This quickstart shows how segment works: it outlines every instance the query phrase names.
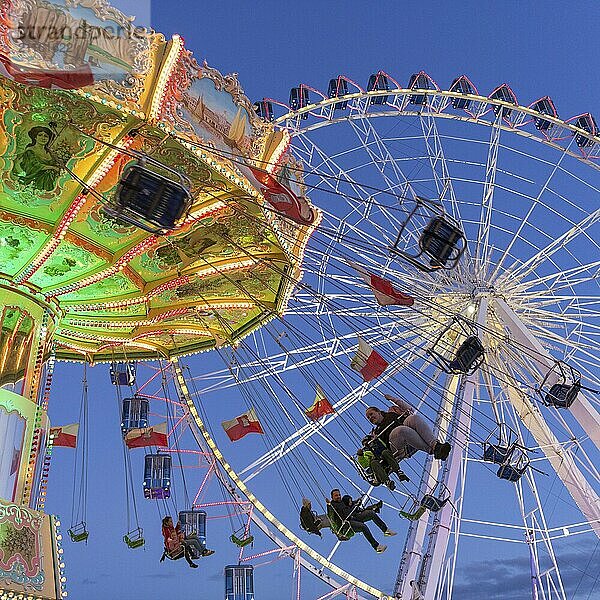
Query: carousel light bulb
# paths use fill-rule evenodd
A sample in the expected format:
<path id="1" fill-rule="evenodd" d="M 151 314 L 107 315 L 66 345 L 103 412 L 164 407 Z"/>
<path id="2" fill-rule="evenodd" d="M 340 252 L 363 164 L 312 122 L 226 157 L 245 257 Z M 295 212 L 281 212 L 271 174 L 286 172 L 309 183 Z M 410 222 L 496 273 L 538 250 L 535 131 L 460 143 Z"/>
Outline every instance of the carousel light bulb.
<path id="1" fill-rule="evenodd" d="M 476 305 L 474 304 L 469 304 L 466 309 L 467 314 L 469 315 L 473 315 L 477 309 Z"/>

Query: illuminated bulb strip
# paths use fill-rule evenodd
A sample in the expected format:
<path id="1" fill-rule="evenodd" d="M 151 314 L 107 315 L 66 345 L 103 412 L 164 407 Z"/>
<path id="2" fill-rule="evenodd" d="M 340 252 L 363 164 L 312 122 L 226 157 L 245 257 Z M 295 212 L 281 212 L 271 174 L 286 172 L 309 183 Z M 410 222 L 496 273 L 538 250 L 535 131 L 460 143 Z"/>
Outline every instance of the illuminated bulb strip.
<path id="1" fill-rule="evenodd" d="M 175 66 L 183 50 L 183 38 L 175 33 L 172 39 L 172 44 L 168 55 L 161 70 L 155 90 L 151 105 L 149 116 L 150 121 L 159 119 L 164 106 L 166 91 L 169 81 L 173 74 Z"/>
<path id="2" fill-rule="evenodd" d="M 273 153 L 265 169 L 270 174 L 274 173 L 276 169 L 280 166 L 279 164 L 289 147 L 291 143 L 291 136 L 287 130 L 283 130 L 283 136 L 278 146 Z"/>
<path id="3" fill-rule="evenodd" d="M 360 589 L 372 595 L 381 600 L 393 600 L 390 596 L 349 574 L 323 556 L 318 553 L 300 539 L 290 530 L 277 520 L 273 514 L 259 501 L 228 463 L 211 437 L 202 420 L 190 395 L 179 363 L 174 359 L 172 361 L 176 375 L 177 383 L 191 415 L 202 436 L 217 460 L 236 486 L 248 499 L 264 518 L 292 543 L 325 568 Z"/>
<path id="4" fill-rule="evenodd" d="M 114 343 L 121 344 L 136 340 L 163 334 L 170 332 L 167 330 L 159 330 L 151 332 L 145 332 L 136 336 L 131 337 L 129 336 L 120 337 L 116 336 L 100 336 L 96 334 L 63 329 L 60 332 L 61 335 L 67 336 L 83 340 L 91 340 L 101 342 Z M 183 333 L 192 335 L 213 336 L 210 331 L 203 329 L 196 330 L 192 329 L 182 329 L 178 327 L 176 333 Z"/>
<path id="5" fill-rule="evenodd" d="M 92 304 L 68 306 L 68 309 L 74 311 L 95 311 L 118 308 L 123 308 L 148 302 L 153 297 L 165 291 L 174 289 L 191 281 L 192 277 L 186 275 L 162 284 L 153 289 L 147 295 L 126 300 L 112 302 Z M 247 259 L 224 265 L 220 265 L 215 267 L 209 266 L 197 272 L 195 278 L 201 279 L 212 275 L 256 265 L 256 259 Z"/>
<path id="6" fill-rule="evenodd" d="M 81 89 L 78 89 L 69 91 L 84 98 L 118 110 L 136 117 L 143 120 L 145 116 L 144 112 L 139 110 L 133 109 L 124 104 L 118 103 L 113 100 L 106 98 L 84 91 Z"/>
<path id="7" fill-rule="evenodd" d="M 220 200 L 197 211 L 191 212 L 185 220 L 183 224 L 188 224 L 193 222 L 213 215 L 219 212 L 226 207 L 226 203 Z"/>
<path id="8" fill-rule="evenodd" d="M 28 280 L 57 248 L 66 235 L 68 228 L 75 219 L 81 209 L 89 199 L 87 194 L 80 193 L 75 199 L 59 224 L 50 241 L 42 250 L 29 266 L 21 274 L 14 278 L 15 283 L 21 283 Z M 105 177 L 116 161 L 119 151 L 111 150 L 88 180 L 87 186 L 92 189 Z M 127 140 L 123 147 L 125 149 L 130 145 L 133 140 Z"/>
<path id="9" fill-rule="evenodd" d="M 158 237 L 153 235 L 144 240 L 134 247 L 129 250 L 117 261 L 111 267 L 86 278 L 80 281 L 62 287 L 52 291 L 47 294 L 47 298 L 52 298 L 81 289 L 84 287 L 91 285 L 109 277 L 124 269 L 130 261 L 147 250 L 158 242 Z"/>
<path id="10" fill-rule="evenodd" d="M 185 315 L 196 310 L 202 311 L 204 310 L 211 311 L 217 309 L 251 309 L 255 307 L 254 303 L 250 302 L 237 302 L 225 303 L 215 302 L 214 304 L 198 305 L 172 310 L 157 316 L 153 319 L 149 319 L 126 321 L 98 321 L 90 319 L 74 318 L 68 318 L 67 325 L 75 327 L 88 327 L 112 329 L 115 328 L 132 328 L 153 325 L 170 318 Z"/>

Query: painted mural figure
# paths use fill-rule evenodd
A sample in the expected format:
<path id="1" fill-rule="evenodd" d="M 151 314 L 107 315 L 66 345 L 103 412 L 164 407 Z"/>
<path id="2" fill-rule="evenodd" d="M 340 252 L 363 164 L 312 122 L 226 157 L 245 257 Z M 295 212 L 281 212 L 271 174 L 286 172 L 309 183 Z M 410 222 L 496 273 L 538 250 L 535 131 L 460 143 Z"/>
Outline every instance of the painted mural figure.
<path id="1" fill-rule="evenodd" d="M 52 152 L 50 146 L 56 135 L 50 128 L 43 126 L 33 126 L 28 133 L 30 142 L 22 153 L 16 157 L 13 170 L 14 174 L 23 185 L 32 185 L 35 189 L 47 191 L 53 190 L 61 170 L 58 160 Z"/>

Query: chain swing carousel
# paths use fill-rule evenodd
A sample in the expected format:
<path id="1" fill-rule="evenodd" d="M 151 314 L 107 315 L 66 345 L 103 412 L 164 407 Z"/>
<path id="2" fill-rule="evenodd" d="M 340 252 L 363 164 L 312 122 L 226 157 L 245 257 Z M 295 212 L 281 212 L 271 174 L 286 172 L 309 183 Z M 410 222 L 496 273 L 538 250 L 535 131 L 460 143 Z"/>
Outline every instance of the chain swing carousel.
<path id="1" fill-rule="evenodd" d="M 319 216 L 304 199 L 290 193 L 297 222 L 282 218 L 274 195 L 271 202 L 252 172 L 272 181 L 286 160 L 286 136 L 258 118 L 233 75 L 225 77 L 205 64 L 199 66 L 178 35 L 167 41 L 162 35 L 133 26 L 133 21 L 103 2 L 13 1 L 0 6 L 0 155 L 2 162 L 0 200 L 0 405 L 2 464 L 0 471 L 0 593 L 17 598 L 60 598 L 66 595 L 58 520 L 43 512 L 52 446 L 47 412 L 54 361 L 114 362 L 177 357 L 231 344 L 283 310 L 300 267 L 303 250 Z M 258 266 L 248 255 L 259 257 L 277 269 Z M 252 294 L 245 296 L 233 282 L 240 280 Z M 80 27 L 90 35 L 77 37 L 69 33 Z M 299 175 L 289 185 L 302 186 Z M 109 28 L 119 36 L 103 36 Z"/>

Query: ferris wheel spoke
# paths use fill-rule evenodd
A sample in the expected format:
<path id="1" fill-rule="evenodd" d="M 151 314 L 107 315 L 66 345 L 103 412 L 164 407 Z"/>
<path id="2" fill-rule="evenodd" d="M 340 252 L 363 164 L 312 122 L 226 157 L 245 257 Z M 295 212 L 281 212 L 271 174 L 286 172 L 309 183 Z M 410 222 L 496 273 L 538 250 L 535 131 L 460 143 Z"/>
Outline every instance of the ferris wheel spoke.
<path id="1" fill-rule="evenodd" d="M 557 238 L 552 238 L 552 241 L 534 255 L 517 267 L 508 269 L 501 277 L 502 280 L 512 279 L 514 281 L 522 280 L 548 260 L 556 253 L 560 251 L 580 235 L 588 235 L 587 230 L 600 221 L 600 209 L 596 209 L 595 211 L 587 215 L 584 219 L 577 223 L 573 223 L 570 228 Z"/>
<path id="2" fill-rule="evenodd" d="M 564 159 L 567 155 L 567 150 L 571 148 L 574 138 L 570 143 L 568 148 L 560 154 L 551 171 L 543 183 L 536 197 L 532 199 L 531 204 L 528 211 L 521 221 L 512 238 L 497 261 L 493 272 L 490 277 L 490 281 L 494 281 L 501 270 L 505 260 L 509 255 L 515 243 L 520 237 L 524 229 L 530 225 L 530 219 L 535 209 L 539 206 L 542 196 L 548 189 L 553 178 L 558 171 Z"/>
<path id="3" fill-rule="evenodd" d="M 539 448 L 544 454 L 571 495 L 573 499 L 588 521 L 598 537 L 600 537 L 600 497 L 590 485 L 575 463 L 570 450 L 565 449 L 559 442 L 546 423 L 541 413 L 522 390 L 519 384 L 503 362 L 494 358 L 492 361 L 497 372 L 501 374 L 501 384 L 504 388 L 522 423 L 530 432 L 536 440 Z"/>
<path id="4" fill-rule="evenodd" d="M 540 290 L 535 288 L 544 285 L 547 292 L 555 293 L 567 289 L 573 290 L 580 287 L 597 279 L 600 274 L 600 261 L 592 261 L 594 262 L 580 264 L 570 269 L 562 271 L 558 270 L 552 274 L 527 280 L 518 285 L 510 286 L 511 291 L 517 299 L 536 299 L 540 297 Z"/>
<path id="5" fill-rule="evenodd" d="M 478 273 L 482 276 L 487 272 L 488 267 L 487 263 L 489 250 L 489 236 L 493 212 L 493 202 L 497 169 L 498 152 L 501 130 L 500 124 L 502 117 L 502 111 L 499 111 L 496 121 L 491 128 L 486 166 L 485 179 L 482 196 L 476 245 L 475 258 Z"/>
<path id="6" fill-rule="evenodd" d="M 399 357 L 393 360 L 386 370 L 375 382 L 370 384 L 365 382 L 353 389 L 333 405 L 335 413 L 324 417 L 319 423 L 309 422 L 302 426 L 250 464 L 239 471 L 240 476 L 252 472 L 252 477 L 256 476 L 260 471 L 281 459 L 287 454 L 308 440 L 317 432 L 318 428 L 325 427 L 331 422 L 335 420 L 358 402 L 368 393 L 372 393 L 387 382 L 401 369 L 409 365 L 415 358 L 414 348 L 401 353 Z"/>

